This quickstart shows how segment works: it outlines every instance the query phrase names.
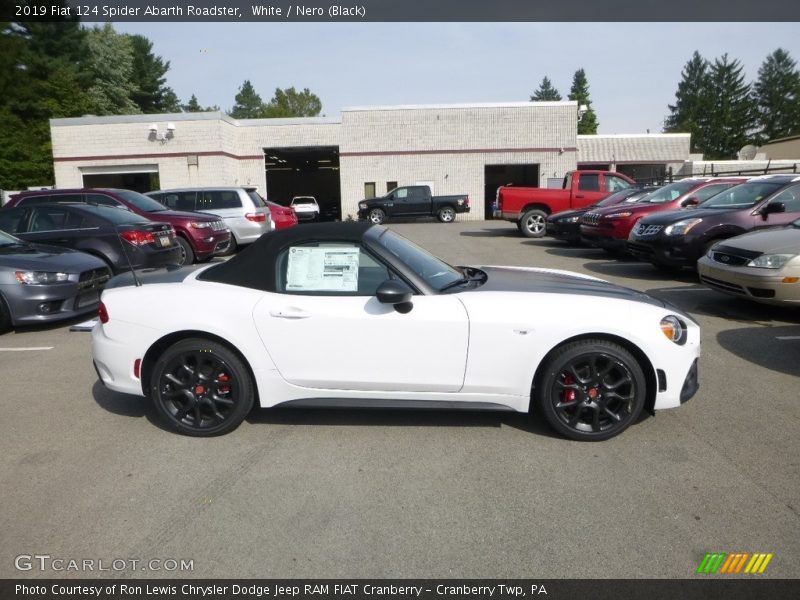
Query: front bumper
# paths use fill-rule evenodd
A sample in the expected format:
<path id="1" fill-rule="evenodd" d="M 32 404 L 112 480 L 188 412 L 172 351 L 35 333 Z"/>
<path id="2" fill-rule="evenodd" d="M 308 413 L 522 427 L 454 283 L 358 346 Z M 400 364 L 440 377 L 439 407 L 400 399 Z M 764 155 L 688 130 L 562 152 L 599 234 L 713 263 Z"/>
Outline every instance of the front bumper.
<path id="1" fill-rule="evenodd" d="M 701 282 L 707 287 L 719 292 L 767 304 L 782 305 L 800 305 L 800 282 L 786 283 L 782 280 L 788 275 L 780 269 L 775 271 L 753 267 L 735 266 L 725 266 L 705 256 L 698 260 L 697 265 Z"/>
<path id="2" fill-rule="evenodd" d="M 626 249 L 626 240 L 615 237 L 613 235 L 614 230 L 610 228 L 606 229 L 592 226 L 580 225 L 580 237 L 583 242 L 590 245 L 601 248 L 616 251 L 621 251 Z"/>
<path id="3" fill-rule="evenodd" d="M 666 236 L 662 234 L 657 234 L 653 236 L 641 237 L 632 233 L 626 244 L 627 251 L 639 259 L 653 263 L 676 267 L 695 266 L 700 253 L 697 243 L 686 240 L 685 236 Z"/>
<path id="4" fill-rule="evenodd" d="M 206 230 L 196 230 L 195 235 L 190 241 L 196 256 L 201 260 L 224 251 L 230 244 L 231 234 L 229 230 L 217 231 L 212 231 L 206 234 Z"/>
<path id="5" fill-rule="evenodd" d="M 581 239 L 580 225 L 579 222 L 570 222 L 563 220 L 557 221 L 546 221 L 546 235 L 565 241 L 573 243 L 579 243 Z"/>

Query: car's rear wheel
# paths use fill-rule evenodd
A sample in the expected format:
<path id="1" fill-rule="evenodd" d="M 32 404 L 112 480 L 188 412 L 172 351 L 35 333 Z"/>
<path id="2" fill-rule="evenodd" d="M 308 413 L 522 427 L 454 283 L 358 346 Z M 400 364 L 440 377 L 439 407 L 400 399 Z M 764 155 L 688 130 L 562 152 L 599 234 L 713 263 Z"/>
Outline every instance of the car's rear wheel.
<path id="1" fill-rule="evenodd" d="M 385 213 L 383 210 L 376 208 L 369 210 L 368 217 L 369 221 L 374 224 L 381 224 L 385 221 L 386 217 Z"/>
<path id="2" fill-rule="evenodd" d="M 637 420 L 645 404 L 646 392 L 645 376 L 637 360 L 623 347 L 607 340 L 589 339 L 566 344 L 556 350 L 541 371 L 535 384 L 534 399 L 536 405 L 552 428 L 568 438 L 581 441 L 601 441 L 616 436 Z"/>
<path id="3" fill-rule="evenodd" d="M 456 215 L 455 210 L 451 207 L 442 207 L 438 212 L 437 216 L 439 221 L 443 223 L 449 223 L 454 221 Z"/>
<path id="4" fill-rule="evenodd" d="M 179 236 L 175 238 L 181 250 L 179 262 L 179 266 L 189 265 L 195 263 L 195 256 L 192 248 L 188 241 L 184 238 Z"/>
<path id="5" fill-rule="evenodd" d="M 518 224 L 521 234 L 526 237 L 537 238 L 543 237 L 546 232 L 546 221 L 547 215 L 544 211 L 537 209 L 533 209 L 525 212 L 522 216 Z"/>
<path id="6" fill-rule="evenodd" d="M 192 338 L 175 343 L 160 356 L 153 367 L 150 383 L 151 394 L 158 412 L 171 427 L 186 435 L 202 437 L 225 434 L 238 427 L 252 408 L 254 401 L 254 387 L 249 371 L 239 356 L 221 344 L 200 338 Z"/>

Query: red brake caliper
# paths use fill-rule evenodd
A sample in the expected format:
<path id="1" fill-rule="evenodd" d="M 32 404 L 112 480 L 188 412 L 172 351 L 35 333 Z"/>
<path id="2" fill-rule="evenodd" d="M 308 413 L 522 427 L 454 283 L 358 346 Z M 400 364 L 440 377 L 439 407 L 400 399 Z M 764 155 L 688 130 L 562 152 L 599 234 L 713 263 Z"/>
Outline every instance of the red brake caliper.
<path id="1" fill-rule="evenodd" d="M 230 386 L 225 385 L 221 385 L 218 387 L 219 393 L 224 394 L 228 393 L 230 390 Z M 224 373 L 219 375 L 218 380 L 220 382 L 228 382 L 230 379 L 228 375 Z"/>
<path id="2" fill-rule="evenodd" d="M 576 397 L 576 391 L 572 389 L 565 389 L 562 393 L 562 402 L 566 403 L 574 401 Z M 563 384 L 568 385 L 575 383 L 574 379 L 571 374 L 565 372 Z"/>

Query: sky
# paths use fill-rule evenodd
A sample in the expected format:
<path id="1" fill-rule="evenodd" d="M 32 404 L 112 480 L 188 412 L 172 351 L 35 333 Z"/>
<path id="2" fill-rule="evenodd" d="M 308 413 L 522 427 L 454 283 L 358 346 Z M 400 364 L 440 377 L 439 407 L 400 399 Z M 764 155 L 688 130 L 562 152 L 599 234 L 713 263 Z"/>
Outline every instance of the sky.
<path id="1" fill-rule="evenodd" d="M 154 52 L 172 64 L 166 80 L 184 102 L 194 93 L 202 105 L 218 105 L 224 110 L 231 108 L 242 81 L 249 79 L 265 102 L 271 98 L 276 87 L 308 88 L 321 99 L 325 116 L 338 116 L 343 107 L 362 106 L 527 101 L 546 74 L 566 100 L 575 70 L 585 68 L 601 134 L 660 132 L 674 96 L 682 69 L 696 49 L 708 60 L 726 54 L 743 62 L 748 81 L 754 81 L 765 57 L 780 46 L 800 63 L 800 23 L 153 23 L 114 23 L 116 31 L 143 34 L 153 42 Z"/>

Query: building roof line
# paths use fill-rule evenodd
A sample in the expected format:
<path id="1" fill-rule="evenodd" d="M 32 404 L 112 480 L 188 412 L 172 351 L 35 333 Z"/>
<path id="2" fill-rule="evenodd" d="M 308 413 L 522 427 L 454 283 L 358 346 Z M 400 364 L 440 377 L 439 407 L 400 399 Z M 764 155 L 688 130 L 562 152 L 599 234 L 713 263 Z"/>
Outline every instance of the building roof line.
<path id="1" fill-rule="evenodd" d="M 516 101 L 514 102 L 467 103 L 433 104 L 386 105 L 384 106 L 355 106 L 342 108 L 342 112 L 390 111 L 408 110 L 455 109 L 496 108 L 516 108 L 529 107 L 531 108 L 577 106 L 577 101 L 551 101 L 533 102 L 529 101 L 525 102 Z"/>

